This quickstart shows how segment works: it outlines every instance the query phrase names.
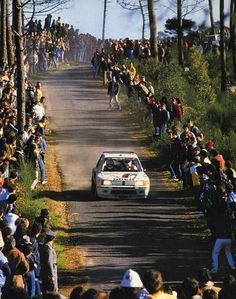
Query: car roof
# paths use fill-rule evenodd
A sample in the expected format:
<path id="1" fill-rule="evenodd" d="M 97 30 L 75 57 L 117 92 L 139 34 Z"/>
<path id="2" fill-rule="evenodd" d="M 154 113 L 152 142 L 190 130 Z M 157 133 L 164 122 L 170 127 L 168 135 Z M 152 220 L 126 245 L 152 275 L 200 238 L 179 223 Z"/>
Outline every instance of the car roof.
<path id="1" fill-rule="evenodd" d="M 133 152 L 129 151 L 104 151 L 102 155 L 106 158 L 138 158 L 137 154 Z"/>

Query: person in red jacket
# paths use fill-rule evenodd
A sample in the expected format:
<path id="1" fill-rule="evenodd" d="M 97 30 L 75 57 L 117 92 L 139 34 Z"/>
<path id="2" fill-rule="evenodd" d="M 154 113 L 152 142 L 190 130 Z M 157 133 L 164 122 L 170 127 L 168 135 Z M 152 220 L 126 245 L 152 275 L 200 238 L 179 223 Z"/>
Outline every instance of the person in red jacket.
<path id="1" fill-rule="evenodd" d="M 173 98 L 171 102 L 172 104 L 172 118 L 174 121 L 177 120 L 177 122 L 182 122 L 183 118 L 183 108 L 182 108 L 180 99 L 176 98 Z"/>

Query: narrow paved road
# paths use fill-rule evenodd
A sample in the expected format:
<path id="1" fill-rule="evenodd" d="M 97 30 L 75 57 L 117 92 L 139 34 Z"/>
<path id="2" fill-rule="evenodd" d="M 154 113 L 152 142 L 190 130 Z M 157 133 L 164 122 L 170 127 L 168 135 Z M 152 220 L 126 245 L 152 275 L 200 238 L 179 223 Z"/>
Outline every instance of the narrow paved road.
<path id="1" fill-rule="evenodd" d="M 63 195 L 68 204 L 68 212 L 71 225 L 71 237 L 74 244 L 79 246 L 85 251 L 85 269 L 78 274 L 68 273 L 62 278 L 75 284 L 82 280 L 87 280 L 93 287 L 109 289 L 119 283 L 124 272 L 128 267 L 141 272 L 148 268 L 157 268 L 161 270 L 166 280 L 181 280 L 188 275 L 195 275 L 198 267 L 202 265 L 210 267 L 210 254 L 209 241 L 202 238 L 203 227 L 188 199 L 177 198 L 174 190 L 166 191 L 167 187 L 161 173 L 155 171 L 156 165 L 148 161 L 140 137 L 139 130 L 118 111 L 108 111 L 108 99 L 100 81 L 93 80 L 88 66 L 83 65 L 61 72 L 56 72 L 50 75 L 44 84 L 48 100 L 47 111 L 51 118 L 52 128 L 56 134 L 58 160 L 63 176 L 64 188 Z M 90 185 L 91 171 L 102 152 L 109 149 L 135 150 L 147 166 L 152 186 L 151 199 L 142 201 L 128 200 L 104 200 L 94 201 L 89 191 Z"/>

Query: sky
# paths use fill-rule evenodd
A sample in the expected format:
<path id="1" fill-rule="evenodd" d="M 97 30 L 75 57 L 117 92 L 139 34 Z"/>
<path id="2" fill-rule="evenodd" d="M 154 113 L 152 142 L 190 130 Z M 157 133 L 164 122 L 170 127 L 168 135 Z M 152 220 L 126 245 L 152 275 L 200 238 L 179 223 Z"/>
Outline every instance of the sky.
<path id="1" fill-rule="evenodd" d="M 89 33 L 98 38 L 101 38 L 102 34 L 103 11 L 104 7 L 104 0 L 72 0 L 68 5 L 52 17 L 55 18 L 59 15 L 61 16 L 63 22 L 72 25 L 82 33 Z M 116 0 L 108 0 L 106 25 L 105 30 L 105 38 L 116 38 L 116 39 L 128 37 L 132 39 L 140 39 L 141 37 L 142 20 L 139 12 L 134 13 L 120 7 Z M 157 31 L 163 31 L 165 22 L 167 19 L 177 16 L 171 10 L 166 8 L 169 2 L 168 0 L 160 0 L 160 2 L 155 5 L 157 22 Z M 205 19 L 209 25 L 209 16 L 205 16 L 203 10 L 187 16 L 198 23 L 203 23 Z M 216 22 L 219 18 L 219 0 L 212 0 L 213 4 L 214 16 Z M 225 11 L 229 11 L 230 0 L 225 0 Z M 205 8 L 208 8 L 208 0 L 204 0 L 204 4 Z M 149 38 L 149 28 L 147 28 L 145 37 Z M 228 26 L 228 20 L 226 20 L 226 26 Z M 176 10 L 174 6 L 171 9 Z"/>

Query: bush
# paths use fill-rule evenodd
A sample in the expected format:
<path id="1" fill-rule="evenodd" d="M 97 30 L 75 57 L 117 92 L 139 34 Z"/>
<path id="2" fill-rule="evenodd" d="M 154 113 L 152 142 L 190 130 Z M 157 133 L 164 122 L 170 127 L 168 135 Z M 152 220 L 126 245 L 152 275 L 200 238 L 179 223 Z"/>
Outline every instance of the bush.
<path id="1" fill-rule="evenodd" d="M 20 196 L 18 206 L 21 213 L 24 217 L 28 218 L 31 223 L 35 218 L 35 217 L 39 215 L 41 209 L 46 207 L 46 203 L 37 199 L 34 199 L 35 192 L 31 190 L 31 185 L 33 181 L 34 175 L 34 171 L 33 166 L 29 163 L 24 163 L 21 165 L 22 175 L 22 179 L 19 183 Z"/>
<path id="2" fill-rule="evenodd" d="M 194 45 L 190 51 L 190 71 L 187 73 L 186 78 L 191 87 L 192 93 L 194 90 L 195 94 L 196 101 L 200 101 L 208 103 L 209 102 L 215 101 L 216 97 L 216 93 L 211 84 L 211 82 L 210 78 L 208 74 L 208 67 L 209 67 L 208 63 L 204 57 L 197 49 Z"/>
<path id="3" fill-rule="evenodd" d="M 236 100 L 231 96 L 227 96 L 222 94 L 218 101 L 209 106 L 206 112 L 205 119 L 207 121 L 211 124 L 213 128 L 217 128 L 217 127 L 221 130 L 222 134 L 227 134 L 231 131 L 236 131 L 236 121 L 235 123 L 236 115 L 236 111 L 234 101 Z"/>
<path id="4" fill-rule="evenodd" d="M 138 72 L 146 77 L 146 80 L 151 81 L 155 89 L 155 93 L 159 99 L 164 96 L 168 98 L 176 97 L 181 98 L 185 97 L 185 86 L 186 82 L 183 76 L 183 72 L 182 68 L 177 65 L 173 64 L 168 65 L 156 62 L 157 61 L 152 58 L 145 60 L 140 64 L 138 66 Z"/>

